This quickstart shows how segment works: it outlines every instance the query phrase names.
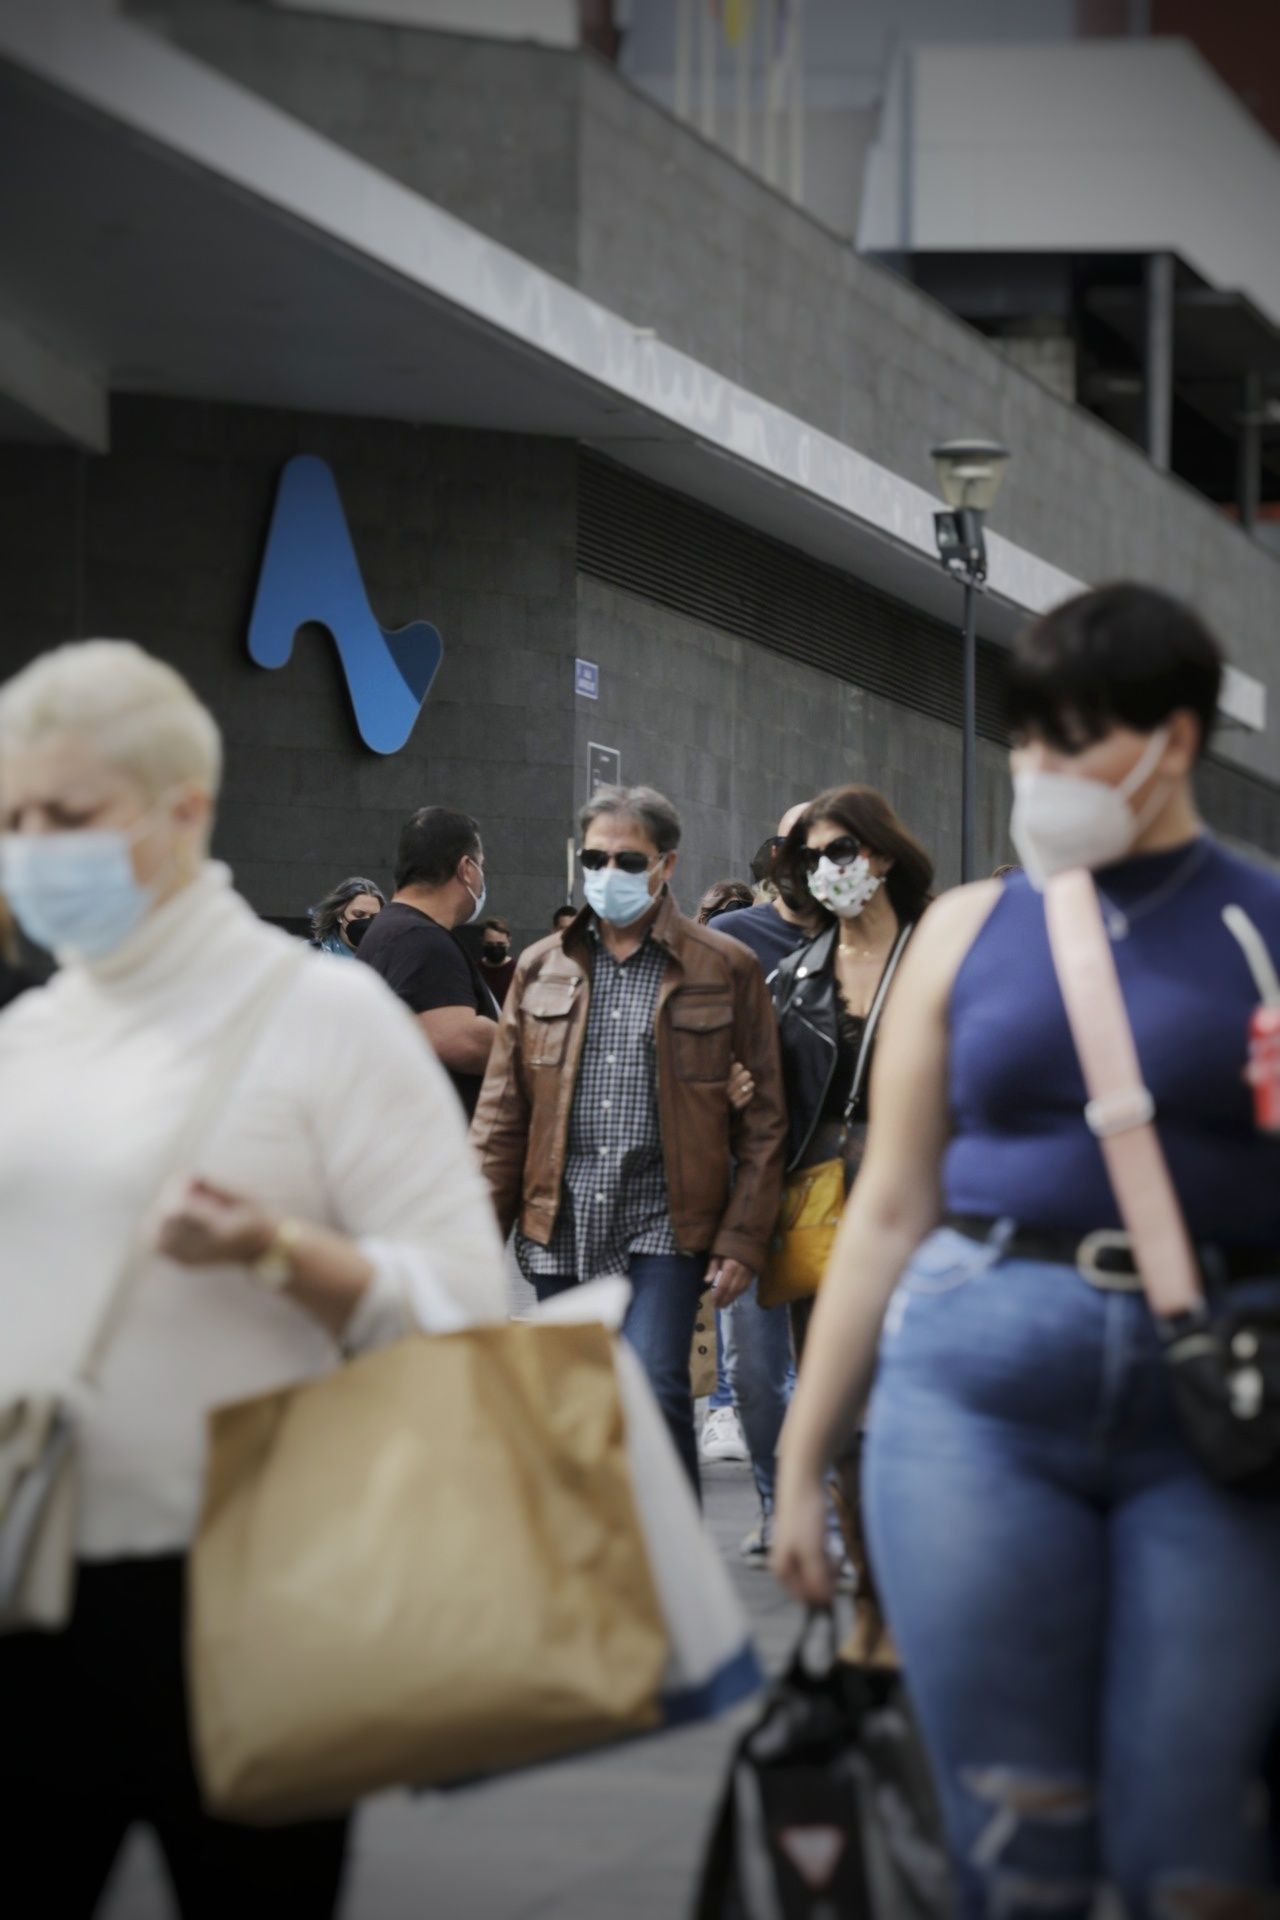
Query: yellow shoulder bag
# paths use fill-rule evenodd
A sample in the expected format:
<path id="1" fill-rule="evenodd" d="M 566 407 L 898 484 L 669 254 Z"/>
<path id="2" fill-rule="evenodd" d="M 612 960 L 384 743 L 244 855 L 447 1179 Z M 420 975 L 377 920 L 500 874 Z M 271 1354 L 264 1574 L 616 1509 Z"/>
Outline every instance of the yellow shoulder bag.
<path id="1" fill-rule="evenodd" d="M 765 1267 L 758 1279 L 757 1296 L 760 1306 L 770 1308 L 810 1297 L 818 1291 L 829 1262 L 846 1197 L 846 1166 L 843 1149 L 869 1064 L 872 1043 L 884 1003 L 902 953 L 913 928 L 904 925 L 887 962 L 865 1024 L 844 1116 L 840 1154 L 809 1167 L 792 1170 L 785 1180 L 780 1210 Z"/>

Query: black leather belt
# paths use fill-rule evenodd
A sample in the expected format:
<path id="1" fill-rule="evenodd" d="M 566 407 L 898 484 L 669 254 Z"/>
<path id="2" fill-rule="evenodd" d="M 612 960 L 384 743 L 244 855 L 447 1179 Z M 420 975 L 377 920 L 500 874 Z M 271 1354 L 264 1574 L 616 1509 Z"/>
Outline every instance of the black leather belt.
<path id="1" fill-rule="evenodd" d="M 980 1216 L 947 1214 L 941 1224 L 984 1244 L 1000 1238 L 1004 1256 L 1074 1266 L 1094 1285 L 1130 1292 L 1142 1289 L 1127 1233 L 1112 1229 L 1097 1230 L 1082 1236 L 1068 1230 L 1046 1230 L 1013 1226 L 1012 1231 L 999 1236 L 997 1230 L 1006 1223 Z M 1232 1248 L 1204 1242 L 1195 1248 L 1203 1274 L 1212 1282 L 1229 1283 L 1264 1277 L 1280 1277 L 1280 1248 Z"/>

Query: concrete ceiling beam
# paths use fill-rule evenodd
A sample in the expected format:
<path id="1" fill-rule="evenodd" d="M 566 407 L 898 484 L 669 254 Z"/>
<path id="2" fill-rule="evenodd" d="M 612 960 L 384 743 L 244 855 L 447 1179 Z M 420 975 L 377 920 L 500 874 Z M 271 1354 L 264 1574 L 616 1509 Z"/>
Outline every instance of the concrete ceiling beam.
<path id="1" fill-rule="evenodd" d="M 42 337 L 37 329 L 14 312 L 0 292 L 0 412 L 8 438 L 68 442 L 95 453 L 106 453 L 109 445 L 109 399 L 106 381 L 100 369 L 88 367 Z"/>

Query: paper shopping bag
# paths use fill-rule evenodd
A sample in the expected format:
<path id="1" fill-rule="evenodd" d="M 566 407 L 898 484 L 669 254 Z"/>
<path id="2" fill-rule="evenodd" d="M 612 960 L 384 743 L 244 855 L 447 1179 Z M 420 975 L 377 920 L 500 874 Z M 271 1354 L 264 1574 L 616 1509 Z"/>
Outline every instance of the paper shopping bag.
<path id="1" fill-rule="evenodd" d="M 508 1325 L 405 1340 L 316 1381 L 215 1412 L 205 1506 L 192 1562 L 189 1655 L 194 1734 L 204 1794 L 217 1813 L 260 1822 L 325 1814 L 390 1785 L 433 1783 L 527 1764 L 656 1725 L 669 1642 L 632 1491 L 612 1338 L 600 1325 Z"/>
<path id="2" fill-rule="evenodd" d="M 634 1498 L 666 1629 L 669 1652 L 661 1689 L 660 1714 L 665 1726 L 690 1724 L 726 1712 L 760 1687 L 762 1677 L 750 1638 L 745 1612 L 721 1553 L 704 1525 L 698 1502 L 642 1364 L 624 1339 L 614 1349 Z M 613 1331 L 621 1329 L 630 1297 L 630 1285 L 617 1278 L 603 1278 L 558 1294 L 535 1310 L 538 1323 L 562 1325 L 598 1322 Z"/>

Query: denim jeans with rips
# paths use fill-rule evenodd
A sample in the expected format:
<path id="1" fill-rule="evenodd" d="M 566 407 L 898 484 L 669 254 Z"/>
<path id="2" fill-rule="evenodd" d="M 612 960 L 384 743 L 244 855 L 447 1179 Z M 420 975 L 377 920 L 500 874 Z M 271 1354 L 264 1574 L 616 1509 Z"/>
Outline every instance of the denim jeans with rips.
<path id="1" fill-rule="evenodd" d="M 986 1245 L 944 1228 L 918 1248 L 888 1308 L 868 1425 L 864 1488 L 871 1559 L 935 1770 L 964 1920 L 1085 1919 L 1097 1882 L 1120 1889 L 1130 1920 L 1186 1920 L 1216 1912 L 1269 1913 L 1266 1802 L 1258 1784 L 1269 1739 L 1280 1717 L 1280 1501 L 1230 1494 L 1212 1483 L 1185 1444 L 1171 1399 L 1157 1333 L 1142 1292 L 1099 1290 L 1071 1266 L 1002 1257 L 998 1230 Z M 1280 1278 L 1233 1287 L 1232 1299 L 1280 1302 Z"/>

